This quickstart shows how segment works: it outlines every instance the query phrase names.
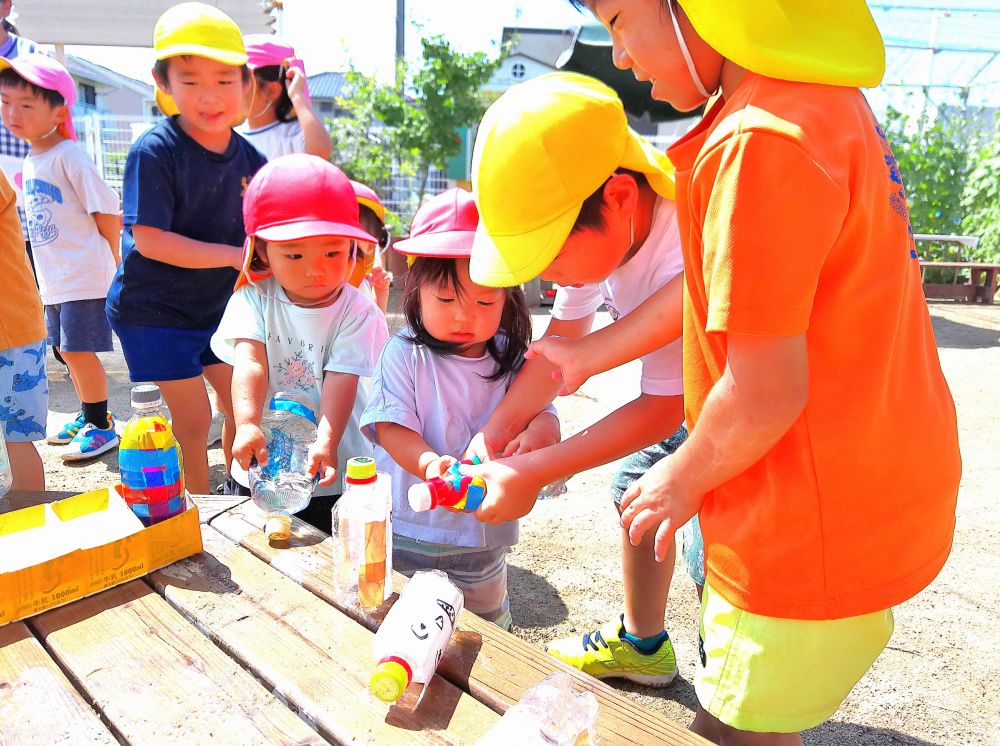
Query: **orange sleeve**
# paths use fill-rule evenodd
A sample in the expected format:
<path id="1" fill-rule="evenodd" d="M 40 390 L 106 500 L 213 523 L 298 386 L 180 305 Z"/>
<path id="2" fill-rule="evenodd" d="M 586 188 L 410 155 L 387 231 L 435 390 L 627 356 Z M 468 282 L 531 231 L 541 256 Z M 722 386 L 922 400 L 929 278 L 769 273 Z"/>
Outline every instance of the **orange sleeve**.
<path id="1" fill-rule="evenodd" d="M 803 333 L 807 328 L 821 268 L 842 227 L 848 206 L 848 197 L 800 145 L 776 133 L 754 131 L 735 134 L 715 146 L 708 158 L 717 159 L 716 176 L 705 192 L 694 196 L 701 201 L 704 260 L 702 268 L 708 300 L 707 331 L 763 336 L 788 336 Z"/>

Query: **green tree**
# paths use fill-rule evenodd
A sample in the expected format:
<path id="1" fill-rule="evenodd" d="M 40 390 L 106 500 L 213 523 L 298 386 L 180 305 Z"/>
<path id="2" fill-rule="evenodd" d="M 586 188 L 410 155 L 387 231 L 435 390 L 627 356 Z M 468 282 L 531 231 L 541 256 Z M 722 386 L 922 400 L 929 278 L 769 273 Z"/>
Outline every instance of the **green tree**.
<path id="1" fill-rule="evenodd" d="M 386 105 L 384 98 L 396 95 L 392 90 L 381 85 L 373 78 L 353 70 L 346 75 L 345 96 L 337 98 L 337 105 L 347 114 L 328 121 L 334 145 L 332 160 L 352 178 L 370 185 L 386 184 L 391 177 L 394 162 L 402 154 L 392 151 L 391 140 L 378 114 Z"/>
<path id="2" fill-rule="evenodd" d="M 984 146 L 975 151 L 971 159 L 971 168 L 962 197 L 962 207 L 964 211 L 962 226 L 963 232 L 980 237 L 980 243 L 973 258 L 980 261 L 991 262 L 1000 262 L 1000 126 L 1000 116 L 994 120 L 993 136 Z"/>

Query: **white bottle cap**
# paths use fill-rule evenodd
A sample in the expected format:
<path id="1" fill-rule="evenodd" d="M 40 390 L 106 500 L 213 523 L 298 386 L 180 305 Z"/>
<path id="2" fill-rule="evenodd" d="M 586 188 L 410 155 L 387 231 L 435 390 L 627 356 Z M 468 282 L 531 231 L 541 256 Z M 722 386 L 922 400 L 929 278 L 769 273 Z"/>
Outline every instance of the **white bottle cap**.
<path id="1" fill-rule="evenodd" d="M 432 500 L 430 488 L 424 482 L 418 482 L 410 487 L 408 491 L 408 501 L 411 509 L 415 512 L 424 512 L 432 508 Z"/>

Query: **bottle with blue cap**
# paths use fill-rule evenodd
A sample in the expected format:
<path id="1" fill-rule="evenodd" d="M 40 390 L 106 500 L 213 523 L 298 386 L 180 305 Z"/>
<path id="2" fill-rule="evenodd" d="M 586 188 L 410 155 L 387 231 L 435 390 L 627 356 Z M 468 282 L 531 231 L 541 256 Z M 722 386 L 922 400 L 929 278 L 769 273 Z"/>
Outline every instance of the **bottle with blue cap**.
<path id="1" fill-rule="evenodd" d="M 266 440 L 267 460 L 265 464 L 253 463 L 248 471 L 252 501 L 266 516 L 265 531 L 270 541 L 284 541 L 290 537 L 291 515 L 305 509 L 309 504 L 320 475 L 308 476 L 308 453 L 317 436 L 317 420 L 315 414 L 302 397 L 290 393 L 280 392 L 273 396 L 262 416 L 260 426 Z"/>

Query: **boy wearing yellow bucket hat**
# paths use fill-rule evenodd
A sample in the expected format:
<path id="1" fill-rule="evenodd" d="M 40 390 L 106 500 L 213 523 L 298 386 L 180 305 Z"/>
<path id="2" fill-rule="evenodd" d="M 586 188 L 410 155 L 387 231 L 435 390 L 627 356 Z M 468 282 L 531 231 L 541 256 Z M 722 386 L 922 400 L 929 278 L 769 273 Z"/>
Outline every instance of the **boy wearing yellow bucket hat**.
<path id="1" fill-rule="evenodd" d="M 212 353 L 209 342 L 219 323 L 238 274 L 245 237 L 242 218 L 242 191 L 266 159 L 247 141 L 233 132 L 249 83 L 243 39 L 238 26 L 226 14 L 207 4 L 188 2 L 165 10 L 154 28 L 153 39 L 157 59 L 153 72 L 157 85 L 157 104 L 168 117 L 138 139 L 127 156 L 123 189 L 124 227 L 121 262 L 107 299 L 107 315 L 121 342 L 132 381 L 156 381 L 173 415 L 173 427 L 185 455 L 185 474 L 190 491 L 203 494 L 209 490 L 206 443 L 212 416 L 203 376 L 213 385 L 223 412 L 231 424 L 231 369 Z M 229 427 L 222 440 L 228 465 L 233 435 Z"/>
<path id="2" fill-rule="evenodd" d="M 925 300 L 899 171 L 891 149 L 858 87 L 878 84 L 884 68 L 883 43 L 863 0 L 642 0 L 586 2 L 611 33 L 616 64 L 653 83 L 653 96 L 690 110 L 721 93 L 700 124 L 667 151 L 677 170 L 677 196 L 684 250 L 684 394 L 691 436 L 673 457 L 656 465 L 624 495 L 622 520 L 635 540 L 654 531 L 670 533 L 697 511 L 704 531 L 707 576 L 701 618 L 702 653 L 695 684 L 701 706 L 692 728 L 719 743 L 802 743 L 798 733 L 827 719 L 883 649 L 893 628 L 891 607 L 915 595 L 935 577 L 950 551 L 961 468 L 953 403 L 940 367 Z"/>
<path id="3" fill-rule="evenodd" d="M 642 338 L 653 337 L 641 352 L 642 376 L 637 398 L 575 437 L 527 456 L 516 456 L 505 463 L 522 483 L 493 483 L 478 518 L 491 522 L 515 518 L 529 511 L 540 486 L 631 454 L 614 477 L 611 494 L 617 504 L 632 481 L 683 443 L 680 329 L 680 286 L 683 267 L 674 201 L 673 169 L 669 161 L 629 127 L 622 103 L 613 90 L 591 77 L 557 72 L 509 89 L 486 113 L 478 131 L 472 178 L 483 220 L 472 251 L 471 271 L 477 283 L 514 286 L 539 274 L 560 284 L 546 337 L 580 337 L 588 333 L 598 307 L 606 305 L 614 319 L 627 319 L 650 297 L 665 294 L 675 307 L 657 324 L 673 334 L 643 327 Z M 655 562 L 651 537 L 643 545 L 632 545 L 623 532 L 624 611 L 590 634 L 551 642 L 547 652 L 598 678 L 624 678 L 651 686 L 666 686 L 677 673 L 674 651 L 663 625 L 673 566 L 672 536 L 668 542 L 671 562 Z M 484 429 L 484 439 L 502 453 L 509 435 L 524 428 L 523 413 L 546 403 L 559 391 L 543 361 L 529 361 Z M 618 351 L 623 346 L 615 325 L 589 336 Z M 498 475 L 486 465 L 487 481 Z"/>

